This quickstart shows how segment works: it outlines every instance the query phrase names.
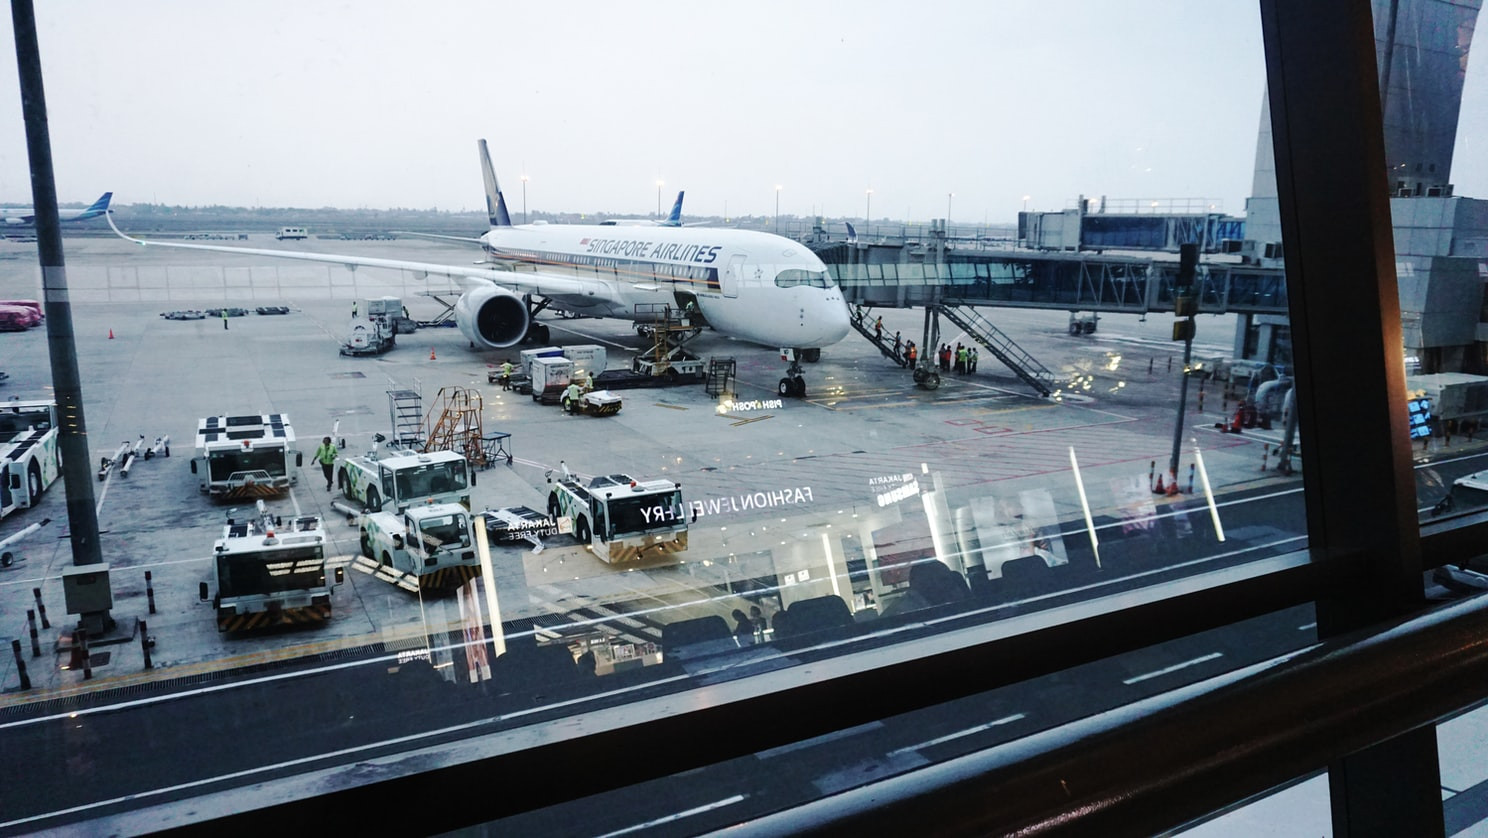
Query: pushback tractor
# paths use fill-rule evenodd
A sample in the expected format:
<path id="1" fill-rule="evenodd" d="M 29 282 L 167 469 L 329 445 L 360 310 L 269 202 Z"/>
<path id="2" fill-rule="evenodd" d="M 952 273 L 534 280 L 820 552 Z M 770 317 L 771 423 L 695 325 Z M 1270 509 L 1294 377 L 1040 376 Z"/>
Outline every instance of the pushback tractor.
<path id="1" fill-rule="evenodd" d="M 18 510 L 35 506 L 40 500 L 42 494 L 60 475 L 60 466 L 55 402 L 39 401 L 9 401 L 0 406 L 0 519 Z"/>
<path id="2" fill-rule="evenodd" d="M 218 500 L 250 499 L 285 495 L 298 479 L 297 468 L 303 465 L 303 455 L 296 450 L 294 434 L 287 414 L 262 414 L 258 415 L 216 416 L 203 418 L 198 423 L 195 454 L 190 464 L 191 472 L 197 475 L 200 491 Z"/>
<path id="3" fill-rule="evenodd" d="M 596 476 L 584 484 L 562 465 L 562 476 L 556 480 L 549 472 L 550 490 L 547 506 L 550 516 L 570 519 L 569 523 L 559 522 L 560 530 L 572 532 L 576 540 L 588 546 L 599 559 L 612 564 L 643 561 L 687 550 L 688 524 L 680 485 L 669 480 L 640 481 L 623 474 Z"/>
<path id="4" fill-rule="evenodd" d="M 212 601 L 219 632 L 240 632 L 273 627 L 323 623 L 331 618 L 333 584 L 328 584 L 325 551 L 326 534 L 320 518 L 312 516 L 297 517 L 287 522 L 268 513 L 262 500 L 256 501 L 257 518 L 239 523 L 229 518 L 221 539 L 215 542 L 212 569 L 215 595 L 206 581 L 200 584 L 200 599 Z M 334 584 L 344 582 L 344 569 L 335 568 Z"/>
<path id="5" fill-rule="evenodd" d="M 393 584 L 411 591 L 425 593 L 444 593 L 459 587 L 481 572 L 475 546 L 471 515 L 467 508 L 457 503 L 430 503 L 411 506 L 402 512 L 374 512 L 363 515 L 360 520 L 360 548 L 365 561 L 359 563 L 359 567 Z"/>
<path id="6" fill-rule="evenodd" d="M 468 511 L 470 507 L 470 487 L 475 479 L 464 455 L 453 451 L 416 452 L 395 448 L 380 453 L 375 447 L 363 455 L 346 457 L 338 463 L 336 477 L 338 488 L 346 498 L 360 504 L 368 513 L 389 510 L 401 512 L 413 504 L 436 503 L 458 503 Z M 379 433 L 373 443 L 381 443 L 384 439 Z"/>

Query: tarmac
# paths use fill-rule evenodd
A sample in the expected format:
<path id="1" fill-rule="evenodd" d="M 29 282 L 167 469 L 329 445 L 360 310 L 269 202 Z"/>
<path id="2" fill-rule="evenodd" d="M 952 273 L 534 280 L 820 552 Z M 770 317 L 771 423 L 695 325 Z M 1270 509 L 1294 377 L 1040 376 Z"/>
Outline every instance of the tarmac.
<path id="1" fill-rule="evenodd" d="M 418 597 L 349 568 L 357 552 L 357 529 L 335 510 L 309 454 L 330 433 L 358 452 L 390 430 L 389 389 L 416 389 L 428 407 L 442 388 L 470 388 L 481 394 L 485 432 L 507 431 L 513 460 L 481 469 L 472 495 L 473 509 L 518 505 L 545 508 L 547 475 L 562 464 L 581 475 L 621 473 L 678 480 L 696 516 L 681 560 L 623 568 L 609 566 L 561 535 L 540 550 L 493 546 L 503 618 L 544 617 L 557 636 L 631 646 L 625 655 L 655 655 L 647 627 L 749 605 L 731 592 L 772 581 L 771 611 L 803 597 L 835 592 L 858 610 L 874 608 L 873 595 L 846 577 L 894 547 L 883 536 L 938 502 L 946 511 L 1045 494 L 1058 521 L 1113 520 L 1151 514 L 1171 500 L 1148 491 L 1171 453 L 1183 346 L 1168 340 L 1169 320 L 1104 317 L 1095 335 L 1069 336 L 1065 313 L 991 308 L 988 316 L 1067 382 L 1055 399 L 1039 398 L 985 352 L 976 375 L 948 375 L 939 391 L 924 391 L 855 334 L 806 367 L 807 398 L 778 400 L 779 354 L 705 331 L 691 347 L 703 357 L 732 357 L 739 365 L 736 393 L 723 402 L 697 386 L 624 391 L 622 411 L 611 417 L 570 416 L 487 382 L 487 371 L 518 351 L 474 352 L 456 328 L 422 328 L 382 356 L 353 358 L 338 354 L 353 300 L 399 295 L 416 320 L 435 319 L 459 289 L 407 274 L 138 247 L 110 237 L 65 240 L 68 279 L 90 450 L 95 458 L 110 456 L 122 442 L 170 435 L 171 452 L 92 484 L 117 620 L 147 620 L 153 666 L 146 671 L 139 634 L 114 646 L 88 679 L 73 668 L 59 574 L 71 565 L 64 485 L 55 483 L 39 506 L 0 521 L 0 539 L 46 517 L 52 522 L 14 547 L 16 562 L 0 571 L 0 637 L 20 639 L 33 689 L 22 692 L 12 656 L 0 660 L 0 707 L 160 678 L 221 672 L 372 647 L 406 648 L 459 623 L 458 603 Z M 334 564 L 348 567 L 328 624 L 246 637 L 220 635 L 197 586 L 210 578 L 209 553 L 230 510 L 202 496 L 188 467 L 197 420 L 210 414 L 287 413 L 307 462 L 287 497 L 270 503 L 275 512 L 323 516 Z M 1300 496 L 1301 475 L 1274 472 L 1278 431 L 1217 432 L 1233 404 L 1210 384 L 1189 389 L 1180 473 L 1188 497 L 1189 466 L 1199 449 L 1214 496 L 1258 490 Z M 0 398 L 47 398 L 50 378 L 45 329 L 0 334 L 0 369 L 9 374 Z M 598 343 L 609 348 L 609 368 L 628 368 L 630 355 L 644 345 L 627 322 L 546 317 L 555 344 Z M 432 241 L 354 242 L 308 240 L 304 248 L 454 263 L 472 261 L 472 250 Z M 35 244 L 0 242 L 0 297 L 40 298 Z M 223 306 L 288 306 L 289 314 L 194 320 L 165 320 L 162 312 Z M 1230 318 L 1200 318 L 1198 356 L 1226 355 L 1234 333 Z M 41 656 L 30 656 L 26 611 L 36 607 L 32 589 L 40 589 L 52 627 L 40 632 Z M 887 328 L 918 339 L 923 311 L 881 310 Z M 147 607 L 145 571 L 153 577 L 154 612 Z M 912 489 L 885 502 L 885 486 Z"/>

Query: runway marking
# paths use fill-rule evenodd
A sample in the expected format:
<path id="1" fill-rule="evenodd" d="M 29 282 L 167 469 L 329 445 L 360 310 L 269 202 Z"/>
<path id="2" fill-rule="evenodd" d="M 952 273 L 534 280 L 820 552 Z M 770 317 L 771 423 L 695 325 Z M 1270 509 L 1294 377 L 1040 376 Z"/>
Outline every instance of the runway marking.
<path id="1" fill-rule="evenodd" d="M 889 757 L 941 744 L 988 730 L 994 727 L 1025 719 L 1026 715 L 1021 712 L 967 729 L 913 745 L 900 748 L 890 752 Z"/>
<path id="2" fill-rule="evenodd" d="M 689 410 L 690 408 L 683 406 L 656 402 L 654 406 L 683 411 Z"/>
<path id="3" fill-rule="evenodd" d="M 1158 670 L 1123 680 L 1123 684 L 1130 685 L 1165 675 L 1196 665 L 1223 657 L 1222 653 L 1216 652 Z"/>
<path id="4" fill-rule="evenodd" d="M 737 794 L 730 797 L 650 821 L 603 834 L 598 838 L 609 838 L 634 832 L 649 829 L 686 818 L 695 815 L 711 811 L 743 801 L 747 797 L 741 794 Z"/>

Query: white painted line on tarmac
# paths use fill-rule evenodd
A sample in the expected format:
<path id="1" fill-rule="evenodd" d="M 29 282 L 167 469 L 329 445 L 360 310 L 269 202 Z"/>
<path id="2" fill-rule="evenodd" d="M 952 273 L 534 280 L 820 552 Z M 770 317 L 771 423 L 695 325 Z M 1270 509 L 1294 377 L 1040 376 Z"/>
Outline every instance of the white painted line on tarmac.
<path id="1" fill-rule="evenodd" d="M 653 828 L 680 820 L 691 816 L 708 812 L 743 801 L 747 796 L 737 794 L 730 797 L 650 821 L 603 834 L 598 838 L 610 838 Z"/>
<path id="2" fill-rule="evenodd" d="M 887 756 L 895 756 L 948 742 L 988 730 L 992 728 L 1024 719 L 1027 715 L 1020 713 L 1012 715 L 957 732 L 913 745 L 900 748 L 890 752 Z"/>
<path id="3" fill-rule="evenodd" d="M 1178 671 L 1196 665 L 1223 657 L 1223 653 L 1215 652 L 1152 672 L 1124 680 L 1122 684 L 1131 685 Z"/>

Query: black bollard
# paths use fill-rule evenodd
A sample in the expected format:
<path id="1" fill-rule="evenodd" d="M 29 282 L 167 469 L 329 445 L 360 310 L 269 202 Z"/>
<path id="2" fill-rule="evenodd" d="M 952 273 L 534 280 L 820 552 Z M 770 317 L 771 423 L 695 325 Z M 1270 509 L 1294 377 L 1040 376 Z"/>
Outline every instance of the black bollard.
<path id="1" fill-rule="evenodd" d="M 152 583 L 152 572 L 148 570 L 145 573 L 148 613 L 152 615 L 156 613 L 156 609 L 155 600 Z"/>
<path id="2" fill-rule="evenodd" d="M 34 610 L 28 608 L 27 615 L 28 625 L 33 657 L 39 657 L 41 653 Z"/>
<path id="3" fill-rule="evenodd" d="M 150 650 L 151 644 L 148 633 L 146 621 L 141 620 L 139 623 L 140 636 L 144 662 L 144 668 L 148 670 L 152 668 L 152 662 Z"/>
<path id="4" fill-rule="evenodd" d="M 1188 478 L 1188 493 L 1192 495 L 1194 486 L 1195 464 L 1191 463 L 1190 466 Z"/>
<path id="5" fill-rule="evenodd" d="M 47 617 L 45 607 L 41 597 L 41 592 L 38 586 L 33 589 L 33 594 L 41 620 L 41 625 L 43 629 L 48 629 L 51 627 Z"/>
<path id="6" fill-rule="evenodd" d="M 32 687 L 27 671 L 24 659 L 22 658 L 20 640 L 12 640 L 12 646 L 20 682 L 20 689 L 29 691 Z"/>

